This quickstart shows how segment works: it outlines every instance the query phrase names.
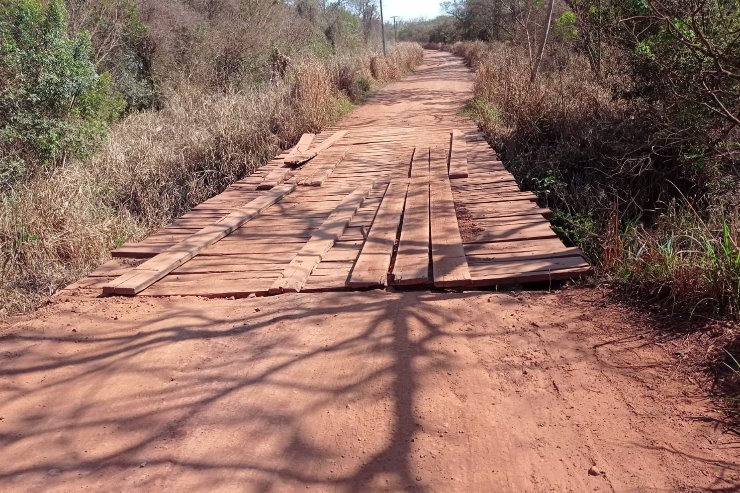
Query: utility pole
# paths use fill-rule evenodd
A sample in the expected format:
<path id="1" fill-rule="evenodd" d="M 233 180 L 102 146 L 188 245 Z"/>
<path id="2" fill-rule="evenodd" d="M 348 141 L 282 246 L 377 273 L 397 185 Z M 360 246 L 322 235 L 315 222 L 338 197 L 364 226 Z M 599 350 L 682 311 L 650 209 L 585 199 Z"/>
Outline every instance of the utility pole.
<path id="1" fill-rule="evenodd" d="M 394 15 L 393 17 L 392 15 L 394 27 L 394 41 L 397 45 L 398 40 L 397 39 L 397 24 L 396 20 L 399 16 Z"/>
<path id="2" fill-rule="evenodd" d="M 383 52 L 384 56 L 387 56 L 386 43 L 384 25 L 383 9 L 383 5 L 382 0 L 380 0 L 380 12 L 381 28 L 382 38 Z"/>

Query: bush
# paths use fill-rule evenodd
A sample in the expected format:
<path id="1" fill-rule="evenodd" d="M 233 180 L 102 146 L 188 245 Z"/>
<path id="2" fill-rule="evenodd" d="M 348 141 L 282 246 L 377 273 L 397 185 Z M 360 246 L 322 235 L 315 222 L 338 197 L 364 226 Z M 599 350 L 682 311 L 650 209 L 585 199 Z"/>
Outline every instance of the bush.
<path id="1" fill-rule="evenodd" d="M 732 133 L 716 134 L 716 116 L 695 114 L 695 131 L 670 122 L 683 110 L 671 105 L 664 109 L 629 92 L 638 86 L 616 56 L 601 78 L 594 73 L 587 58 L 554 47 L 539 79 L 532 84 L 527 48 L 509 44 L 457 43 L 450 48 L 476 67 L 475 99 L 467 106 L 502 156 L 504 162 L 522 186 L 537 193 L 543 206 L 554 209 L 554 228 L 567 242 L 580 245 L 591 259 L 598 263 L 603 273 L 629 291 L 681 312 L 736 316 L 740 313 L 740 290 L 738 270 L 738 197 L 733 152 L 718 153 L 716 149 L 732 147 Z M 708 135 L 713 135 L 714 151 L 704 144 Z"/>
<path id="2" fill-rule="evenodd" d="M 66 12 L 60 0 L 1 0 L 0 5 L 0 126 L 0 188 L 7 188 L 20 179 L 41 169 L 47 169 L 64 162 L 68 159 L 90 155 L 105 136 L 108 124 L 118 116 L 123 108 L 123 99 L 113 88 L 110 77 L 98 75 L 90 59 L 90 39 L 85 33 L 74 37 L 67 36 Z"/>
<path id="3" fill-rule="evenodd" d="M 75 33 L 89 33 L 92 44 L 92 60 L 100 73 L 110 73 L 115 87 L 124 97 L 129 111 L 153 108 L 158 104 L 159 95 L 152 76 L 151 58 L 154 45 L 148 37 L 148 30 L 142 19 L 139 0 L 65 0 L 69 14 L 70 32 Z"/>

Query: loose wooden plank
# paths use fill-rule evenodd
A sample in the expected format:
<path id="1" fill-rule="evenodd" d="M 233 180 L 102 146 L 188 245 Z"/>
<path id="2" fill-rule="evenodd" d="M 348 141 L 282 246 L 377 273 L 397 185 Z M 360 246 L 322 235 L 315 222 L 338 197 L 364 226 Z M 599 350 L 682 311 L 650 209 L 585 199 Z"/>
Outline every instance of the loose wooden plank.
<path id="1" fill-rule="evenodd" d="M 558 238 L 543 239 L 533 241 L 528 239 L 517 241 L 486 243 L 477 243 L 465 244 L 464 247 L 467 255 L 488 254 L 501 254 L 521 252 L 551 252 L 558 251 L 565 248 L 563 244 Z"/>
<path id="2" fill-rule="evenodd" d="M 333 276 L 311 276 L 302 290 L 305 293 L 333 291 L 341 291 L 347 288 L 349 274 L 344 271 Z"/>
<path id="3" fill-rule="evenodd" d="M 322 258 L 322 262 L 333 262 L 350 261 L 354 263 L 357 259 L 361 251 L 361 244 L 355 248 L 346 248 L 342 249 L 334 247 Z"/>
<path id="4" fill-rule="evenodd" d="M 430 195 L 432 266 L 433 279 L 435 287 L 460 287 L 470 284 L 471 278 L 459 229 L 450 182 L 446 174 L 441 176 L 438 174 L 431 177 L 430 188 Z"/>
<path id="5" fill-rule="evenodd" d="M 492 173 L 489 172 L 482 176 L 474 178 L 470 177 L 461 181 L 457 181 L 453 184 L 453 188 L 457 189 L 461 189 L 477 187 L 483 187 L 505 185 L 516 183 L 516 181 L 512 175 L 508 172 Z"/>
<path id="6" fill-rule="evenodd" d="M 430 180 L 434 181 L 437 180 L 449 180 L 448 171 L 448 162 L 449 146 L 441 147 L 437 146 L 437 147 L 430 148 Z"/>
<path id="7" fill-rule="evenodd" d="M 255 277 L 266 277 L 266 274 L 273 278 L 281 272 L 292 258 L 287 258 L 280 262 L 271 262 L 255 261 L 251 259 L 246 259 L 242 256 L 206 257 L 197 256 L 173 271 L 171 275 L 221 273 L 246 272 L 252 272 Z"/>
<path id="8" fill-rule="evenodd" d="M 108 294 L 135 295 L 153 284 L 196 255 L 205 248 L 212 245 L 252 219 L 258 216 L 261 212 L 277 202 L 296 188 L 295 184 L 290 184 L 277 187 L 230 214 L 216 223 L 203 229 L 189 238 L 169 248 L 155 257 L 132 269 L 132 276 L 125 275 L 104 287 L 104 292 Z"/>
<path id="9" fill-rule="evenodd" d="M 299 180 L 299 184 L 302 185 L 314 187 L 322 187 L 326 181 L 333 173 L 335 169 L 344 159 L 349 149 L 345 147 L 334 151 L 331 156 L 327 157 L 326 162 L 322 163 L 318 168 L 303 179 Z"/>
<path id="10" fill-rule="evenodd" d="M 501 210 L 477 208 L 472 210 L 468 209 L 468 210 L 472 219 L 484 219 L 494 217 L 502 218 L 511 217 L 526 217 L 530 216 L 534 217 L 547 219 L 551 218 L 553 214 L 551 210 L 546 208 L 526 207 L 527 208 L 515 209 L 507 209 Z"/>
<path id="11" fill-rule="evenodd" d="M 518 192 L 514 193 L 510 192 L 504 193 L 496 193 L 487 198 L 480 198 L 477 200 L 466 203 L 466 207 L 471 208 L 477 206 L 481 206 L 494 207 L 498 204 L 509 202 L 527 201 L 532 202 L 536 202 L 537 198 L 535 195 L 528 192 Z"/>
<path id="12" fill-rule="evenodd" d="M 532 272 L 495 276 L 484 276 L 480 278 L 474 277 L 470 285 L 472 287 L 486 287 L 511 284 L 522 284 L 548 282 L 555 282 L 575 279 L 589 274 L 593 271 L 591 267 Z"/>
<path id="13" fill-rule="evenodd" d="M 275 242 L 275 239 L 260 242 L 252 241 L 247 242 L 243 241 L 229 241 L 228 237 L 221 240 L 199 252 L 198 256 L 225 256 L 249 254 L 274 253 L 295 253 L 302 247 L 302 243 Z M 163 252 L 167 247 L 163 245 L 142 245 L 138 244 L 132 246 L 125 250 L 113 252 L 113 258 L 147 259 L 155 256 Z"/>
<path id="14" fill-rule="evenodd" d="M 142 260 L 134 259 L 112 259 L 97 268 L 97 269 L 87 276 L 91 278 L 93 277 L 100 278 L 104 277 L 113 279 L 128 272 L 133 268 L 141 264 Z"/>
<path id="15" fill-rule="evenodd" d="M 176 296 L 198 296 L 211 298 L 244 297 L 254 294 L 261 295 L 267 295 L 270 287 L 279 273 L 275 273 L 272 277 L 255 278 L 252 273 L 220 273 L 216 276 L 209 274 L 193 274 L 178 276 L 170 275 L 141 292 L 138 296 L 149 297 Z"/>
<path id="16" fill-rule="evenodd" d="M 474 264 L 489 264 L 493 262 L 508 262 L 514 260 L 522 260 L 520 259 L 533 260 L 537 259 L 544 260 L 562 257 L 580 256 L 582 252 L 579 248 L 573 247 L 563 247 L 559 250 L 544 250 L 514 251 L 479 253 L 474 254 L 466 250 L 468 264 L 471 269 Z"/>
<path id="17" fill-rule="evenodd" d="M 474 237 L 470 238 L 466 243 L 481 243 L 506 242 L 516 240 L 536 240 L 558 237 L 550 227 L 549 223 L 543 220 L 542 222 L 530 223 L 523 223 L 497 226 L 491 225 L 487 225 L 483 231 L 476 233 Z"/>
<path id="18" fill-rule="evenodd" d="M 427 284 L 429 280 L 430 254 L 430 206 L 429 171 L 426 167 L 426 180 L 420 171 L 412 178 L 409 186 L 398 248 L 392 274 L 393 284 L 405 286 Z"/>
<path id="19" fill-rule="evenodd" d="M 367 238 L 350 277 L 348 285 L 355 288 L 362 287 L 385 286 L 388 281 L 388 273 L 391 263 L 393 251 L 404 207 L 408 185 L 408 180 L 392 181 L 389 185 L 370 230 Z"/>
<path id="20" fill-rule="evenodd" d="M 470 175 L 468 174 L 467 155 L 467 144 L 464 136 L 460 130 L 455 129 L 452 133 L 452 140 L 450 156 L 449 173 L 449 179 L 455 179 L 466 178 Z"/>
<path id="21" fill-rule="evenodd" d="M 314 268 L 320 263 L 323 257 L 334 245 L 344 232 L 353 216 L 361 205 L 364 199 L 370 191 L 372 187 L 366 187 L 349 194 L 336 208 L 299 252 L 282 273 L 282 277 L 273 283 L 269 291 L 273 294 L 284 292 L 300 292 Z"/>
<path id="22" fill-rule="evenodd" d="M 507 261 L 496 261 L 471 264 L 470 269 L 477 286 L 482 282 L 500 282 L 504 281 L 511 282 L 534 282 L 570 278 L 576 273 L 584 274 L 590 271 L 591 267 L 581 256 L 567 256 L 542 259 L 515 259 Z"/>
<path id="23" fill-rule="evenodd" d="M 310 149 L 293 155 L 288 157 L 284 160 L 285 164 L 290 165 L 298 165 L 306 162 L 312 159 L 336 143 L 346 135 L 347 131 L 343 130 L 335 133 L 318 145 Z"/>
<path id="24" fill-rule="evenodd" d="M 304 153 L 308 151 L 316 135 L 312 133 L 307 133 L 302 135 L 298 142 L 283 159 L 283 164 L 288 165 L 295 157 Z"/>

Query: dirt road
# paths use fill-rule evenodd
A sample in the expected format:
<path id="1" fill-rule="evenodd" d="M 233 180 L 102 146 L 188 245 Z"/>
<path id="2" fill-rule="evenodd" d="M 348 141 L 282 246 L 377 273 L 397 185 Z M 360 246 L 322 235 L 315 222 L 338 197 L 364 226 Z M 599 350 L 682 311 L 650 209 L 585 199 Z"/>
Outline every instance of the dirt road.
<path id="1" fill-rule="evenodd" d="M 194 298 L 96 299 L 64 294 L 42 310 L 0 330 L 0 491 L 245 491 L 252 492 L 315 491 L 505 492 L 574 491 L 739 491 L 738 438 L 725 435 L 704 418 L 713 417 L 710 402 L 687 375 L 676 369 L 672 344 L 655 345 L 629 312 L 612 305 L 598 290 L 578 289 L 553 292 L 463 293 L 369 291 L 352 293 L 299 294 L 237 300 L 210 300 Z M 457 108 L 470 94 L 470 76 L 455 59 L 435 52 L 417 75 L 387 88 L 348 118 L 355 120 L 385 118 L 462 118 Z M 394 91 L 415 91 L 415 98 L 395 101 Z"/>

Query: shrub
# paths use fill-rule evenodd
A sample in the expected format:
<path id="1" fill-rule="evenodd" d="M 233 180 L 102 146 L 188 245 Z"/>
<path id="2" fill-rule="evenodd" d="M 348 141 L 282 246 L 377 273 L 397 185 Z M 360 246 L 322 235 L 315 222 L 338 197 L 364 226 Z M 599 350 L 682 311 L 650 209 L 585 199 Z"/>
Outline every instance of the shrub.
<path id="1" fill-rule="evenodd" d="M 124 96 L 129 110 L 137 110 L 151 108 L 158 104 L 158 94 L 152 77 L 151 68 L 153 44 L 148 37 L 148 30 L 142 19 L 139 0 L 65 0 L 69 14 L 70 32 L 75 33 L 89 33 L 92 45 L 92 61 L 96 66 L 99 73 L 111 73 L 115 88 Z"/>
<path id="2" fill-rule="evenodd" d="M 71 158 L 90 155 L 105 136 L 107 124 L 117 117 L 123 108 L 122 97 L 113 89 L 110 76 L 99 76 L 90 60 L 90 39 L 85 33 L 74 37 L 67 36 L 66 12 L 60 0 L 1 0 L 0 6 L 0 119 L 0 187 L 8 187 L 27 174 L 62 163 Z"/>
<path id="3" fill-rule="evenodd" d="M 733 145 L 731 132 L 719 140 L 715 134 L 715 152 L 703 144 L 707 134 L 688 135 L 689 127 L 681 129 L 671 122 L 678 110 L 672 106 L 663 111 L 656 103 L 633 97 L 629 90 L 636 87 L 624 68 L 613 64 L 602 79 L 592 72 L 587 58 L 571 53 L 546 63 L 540 78 L 531 84 L 529 57 L 525 47 L 501 43 L 487 44 L 459 43 L 450 48 L 476 67 L 475 99 L 467 106 L 521 185 L 538 193 L 542 205 L 554 209 L 554 228 L 566 241 L 580 245 L 591 259 L 599 263 L 602 272 L 627 290 L 687 313 L 737 315 L 740 304 L 737 267 L 738 237 L 737 201 L 737 178 L 732 171 L 732 152 L 718 153 L 716 149 Z M 714 122 L 696 114 L 696 125 L 712 135 Z M 671 140 L 668 132 L 682 136 L 681 141 Z"/>

